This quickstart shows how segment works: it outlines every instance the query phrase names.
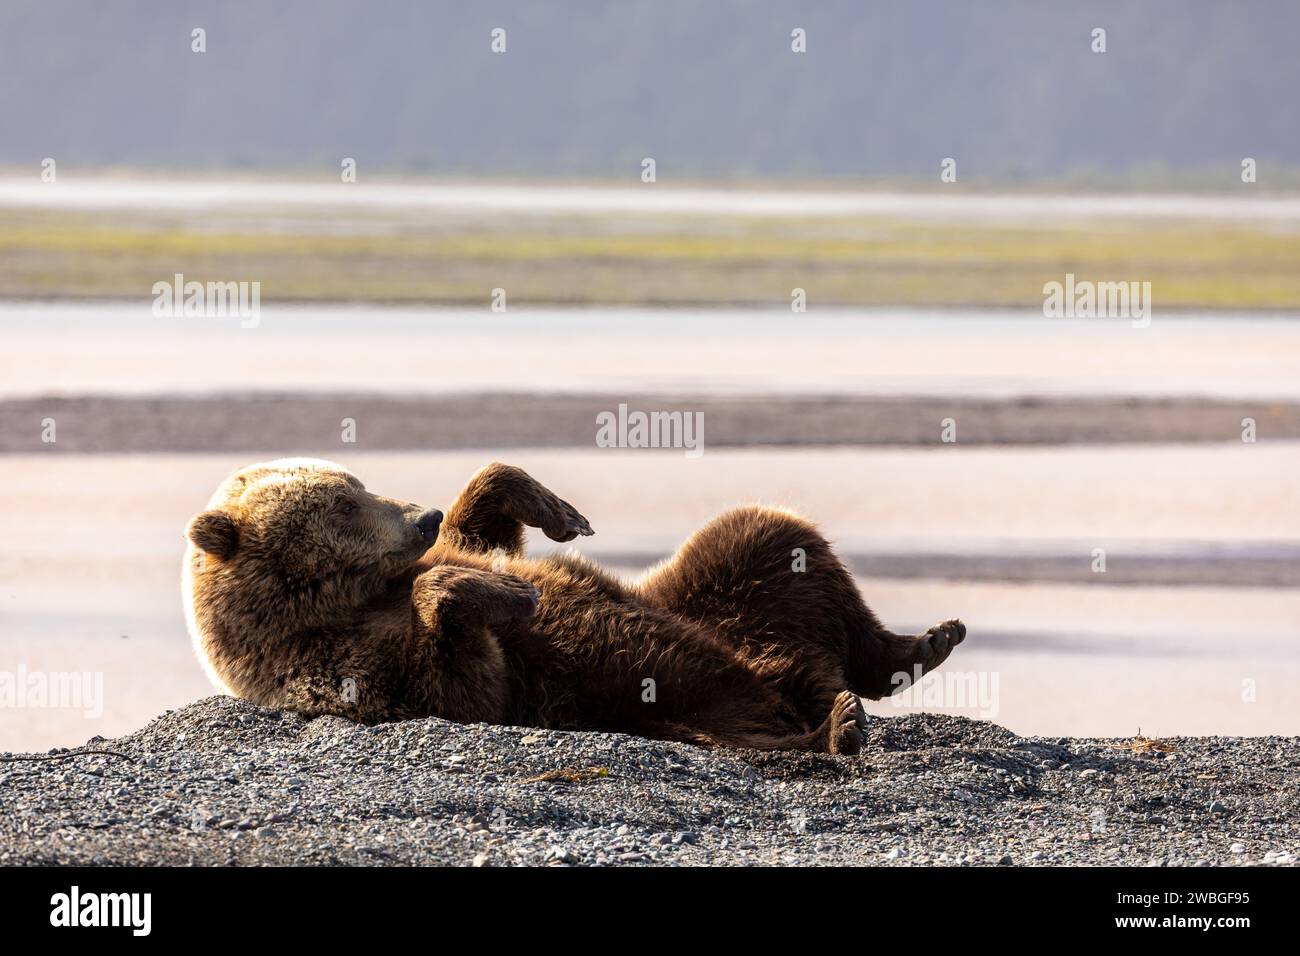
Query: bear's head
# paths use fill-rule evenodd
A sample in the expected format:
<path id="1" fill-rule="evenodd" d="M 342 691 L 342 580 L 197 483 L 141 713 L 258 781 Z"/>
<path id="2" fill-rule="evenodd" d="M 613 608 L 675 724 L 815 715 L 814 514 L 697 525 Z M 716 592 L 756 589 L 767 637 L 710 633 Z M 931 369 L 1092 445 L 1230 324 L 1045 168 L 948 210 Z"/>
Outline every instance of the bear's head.
<path id="1" fill-rule="evenodd" d="M 334 463 L 313 459 L 284 459 L 247 466 L 230 475 L 216 490 L 205 509 L 188 522 L 183 582 L 187 621 L 200 660 L 219 687 L 255 699 L 242 670 L 266 652 L 266 642 L 288 641 L 319 628 L 343 622 L 405 575 L 436 540 L 442 512 L 373 494 L 352 474 Z"/>

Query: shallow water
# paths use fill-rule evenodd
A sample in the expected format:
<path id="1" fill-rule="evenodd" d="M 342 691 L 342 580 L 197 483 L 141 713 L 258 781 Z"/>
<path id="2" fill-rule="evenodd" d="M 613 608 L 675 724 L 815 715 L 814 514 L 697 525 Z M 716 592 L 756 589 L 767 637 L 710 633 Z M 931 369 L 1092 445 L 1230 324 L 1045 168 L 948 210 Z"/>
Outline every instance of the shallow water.
<path id="1" fill-rule="evenodd" d="M 371 392 L 676 390 L 714 392 L 785 392 L 1000 397 L 1027 395 L 1248 397 L 1300 400 L 1300 319 L 1223 314 L 1197 317 L 1156 314 L 1148 328 L 1134 328 L 1128 321 L 1047 319 L 1034 312 L 815 309 L 801 316 L 778 310 L 514 309 L 500 315 L 484 310 L 324 306 L 264 306 L 256 328 L 241 328 L 238 318 L 155 318 L 143 290 L 139 304 L 0 303 L 0 396 L 60 393 L 167 393 L 257 389 Z"/>
<path id="2" fill-rule="evenodd" d="M 1161 194 L 1088 195 L 1048 194 L 998 194 L 822 190 L 767 190 L 541 184 L 528 185 L 437 182 L 418 184 L 373 181 L 343 188 L 336 182 L 95 178 L 59 181 L 57 188 L 29 177 L 0 177 L 0 206 L 94 210 L 116 209 L 201 210 L 252 204 L 259 209 L 289 207 L 501 213 L 643 214 L 805 217 L 883 216 L 954 221 L 1046 223 L 1121 217 L 1183 219 L 1194 218 L 1291 224 L 1300 223 L 1300 200 L 1286 198 Z"/>

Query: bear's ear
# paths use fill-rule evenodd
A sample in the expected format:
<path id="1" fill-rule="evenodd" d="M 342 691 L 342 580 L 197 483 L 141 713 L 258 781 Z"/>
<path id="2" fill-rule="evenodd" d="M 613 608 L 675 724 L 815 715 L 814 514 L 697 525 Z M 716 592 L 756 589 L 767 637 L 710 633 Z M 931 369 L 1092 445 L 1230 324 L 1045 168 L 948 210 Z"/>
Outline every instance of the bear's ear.
<path id="1" fill-rule="evenodd" d="M 236 522 L 228 512 L 221 510 L 208 510 L 194 517 L 189 523 L 186 533 L 190 541 L 199 549 L 218 558 L 227 559 L 236 552 L 239 542 L 239 531 Z"/>

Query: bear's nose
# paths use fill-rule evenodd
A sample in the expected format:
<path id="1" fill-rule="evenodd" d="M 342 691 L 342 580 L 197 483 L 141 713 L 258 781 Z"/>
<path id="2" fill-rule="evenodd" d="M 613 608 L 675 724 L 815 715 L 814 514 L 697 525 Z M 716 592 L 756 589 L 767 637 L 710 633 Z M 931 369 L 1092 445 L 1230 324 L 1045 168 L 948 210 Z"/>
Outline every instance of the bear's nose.
<path id="1" fill-rule="evenodd" d="M 416 520 L 415 524 L 427 544 L 432 544 L 436 540 L 439 528 L 444 516 L 442 512 L 436 509 L 429 509 L 421 514 Z"/>

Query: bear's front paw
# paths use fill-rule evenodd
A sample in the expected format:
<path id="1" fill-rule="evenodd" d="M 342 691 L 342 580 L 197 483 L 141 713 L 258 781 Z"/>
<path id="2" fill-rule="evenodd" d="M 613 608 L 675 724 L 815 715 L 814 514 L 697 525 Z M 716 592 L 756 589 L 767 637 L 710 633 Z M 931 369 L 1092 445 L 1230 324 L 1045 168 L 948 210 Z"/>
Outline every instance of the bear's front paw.
<path id="1" fill-rule="evenodd" d="M 543 523 L 542 530 L 553 541 L 567 542 L 578 536 L 592 536 L 594 532 L 586 518 L 567 502 L 557 498 L 551 513 Z"/>
<path id="2" fill-rule="evenodd" d="M 517 576 L 455 566 L 436 566 L 417 578 L 413 594 L 417 619 L 430 630 L 437 631 L 448 625 L 472 628 L 531 617 L 537 609 L 541 593 L 528 581 Z"/>
<path id="3" fill-rule="evenodd" d="M 526 580 L 512 575 L 500 575 L 503 603 L 503 619 L 526 619 L 532 617 L 538 607 L 541 595 L 539 590 Z"/>

